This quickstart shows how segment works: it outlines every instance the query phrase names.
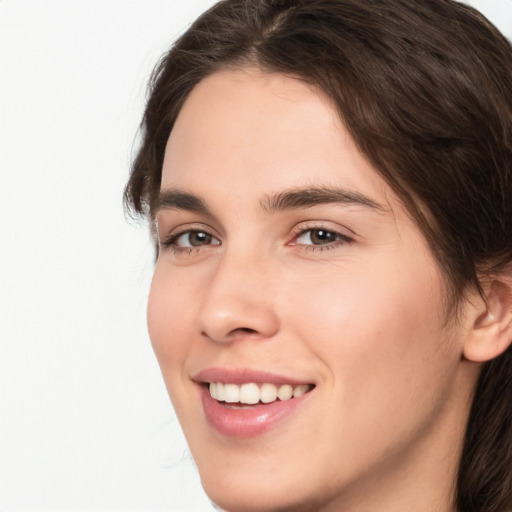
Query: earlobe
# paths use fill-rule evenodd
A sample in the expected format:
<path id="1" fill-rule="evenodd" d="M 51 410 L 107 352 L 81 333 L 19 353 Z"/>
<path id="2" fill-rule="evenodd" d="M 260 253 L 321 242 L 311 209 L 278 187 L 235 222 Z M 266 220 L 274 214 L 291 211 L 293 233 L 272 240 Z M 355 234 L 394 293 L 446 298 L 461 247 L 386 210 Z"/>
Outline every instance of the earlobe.
<path id="1" fill-rule="evenodd" d="M 468 334 L 464 346 L 464 355 L 466 359 L 476 362 L 484 362 L 495 358 L 505 352 L 512 342 L 512 279 L 495 279 L 490 286 L 485 302 L 481 299 L 481 310 L 476 312 L 472 328 Z"/>

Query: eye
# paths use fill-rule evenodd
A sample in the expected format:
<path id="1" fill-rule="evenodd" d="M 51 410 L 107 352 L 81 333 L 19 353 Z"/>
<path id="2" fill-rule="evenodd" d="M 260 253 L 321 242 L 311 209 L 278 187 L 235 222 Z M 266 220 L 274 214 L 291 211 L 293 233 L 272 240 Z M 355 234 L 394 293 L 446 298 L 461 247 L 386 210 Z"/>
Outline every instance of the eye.
<path id="1" fill-rule="evenodd" d="M 213 240 L 215 240 L 213 236 L 208 233 L 201 231 L 189 231 L 176 236 L 173 241 L 174 245 L 182 247 L 197 247 L 211 244 Z"/>
<path id="2" fill-rule="evenodd" d="M 194 249 L 212 245 L 221 245 L 220 241 L 208 232 L 200 230 L 189 230 L 172 235 L 161 244 L 165 247 L 169 247 L 178 252 L 184 250 Z"/>
<path id="3" fill-rule="evenodd" d="M 327 248 L 333 248 L 343 244 L 353 242 L 352 238 L 336 231 L 319 227 L 317 228 L 303 228 L 294 239 L 293 245 L 312 246 L 311 249 L 316 245 L 318 249 Z"/>
<path id="4" fill-rule="evenodd" d="M 296 243 L 305 245 L 308 244 L 319 245 L 323 245 L 331 243 L 337 241 L 341 238 L 341 234 L 323 229 L 310 229 L 297 236 Z"/>

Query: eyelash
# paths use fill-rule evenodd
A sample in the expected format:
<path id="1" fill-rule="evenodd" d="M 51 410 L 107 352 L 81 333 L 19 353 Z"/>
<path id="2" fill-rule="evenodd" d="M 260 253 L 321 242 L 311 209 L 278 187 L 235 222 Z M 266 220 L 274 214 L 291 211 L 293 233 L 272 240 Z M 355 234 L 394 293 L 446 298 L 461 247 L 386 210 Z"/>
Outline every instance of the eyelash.
<path id="1" fill-rule="evenodd" d="M 322 251 L 335 249 L 341 246 L 353 243 L 354 239 L 349 236 L 332 229 L 327 229 L 323 226 L 315 225 L 313 226 L 304 224 L 298 226 L 295 231 L 292 241 L 287 244 L 288 245 L 297 247 L 308 252 L 315 251 Z M 207 247 L 223 245 L 219 240 L 207 230 L 198 228 L 189 228 L 173 234 L 161 241 L 161 248 L 171 250 L 173 254 L 180 255 L 191 255 Z M 195 234 L 203 234 L 219 242 L 214 244 L 210 243 L 204 245 L 185 247 L 177 245 L 178 240 L 185 235 Z M 309 232 L 322 232 L 332 235 L 337 239 L 325 244 L 302 244 L 295 242 Z"/>
<path id="2" fill-rule="evenodd" d="M 297 227 L 293 239 L 295 241 L 309 232 L 312 234 L 314 232 L 324 232 L 335 236 L 336 239 L 325 244 L 299 244 L 295 242 L 289 243 L 289 245 L 296 246 L 308 252 L 315 251 L 322 251 L 336 249 L 344 245 L 353 243 L 354 239 L 347 235 L 333 229 L 329 229 L 321 225 L 314 225 L 302 224 Z"/>
<path id="3" fill-rule="evenodd" d="M 204 248 L 212 245 L 216 246 L 221 245 L 221 241 L 217 244 L 212 244 L 197 246 L 184 247 L 177 245 L 178 240 L 185 235 L 198 234 L 204 234 L 213 239 L 218 240 L 215 236 L 208 232 L 207 230 L 198 228 L 189 228 L 181 231 L 177 233 L 171 235 L 160 242 L 161 248 L 169 250 L 174 254 L 181 255 L 181 254 L 190 255 L 195 253 Z"/>

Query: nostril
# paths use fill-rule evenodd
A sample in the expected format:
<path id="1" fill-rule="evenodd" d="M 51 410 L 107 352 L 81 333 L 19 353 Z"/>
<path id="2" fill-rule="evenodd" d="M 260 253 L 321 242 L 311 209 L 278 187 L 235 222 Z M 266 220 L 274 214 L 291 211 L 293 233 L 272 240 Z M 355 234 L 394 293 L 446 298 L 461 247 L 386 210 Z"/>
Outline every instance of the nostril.
<path id="1" fill-rule="evenodd" d="M 242 339 L 246 337 L 250 338 L 254 337 L 258 335 L 258 331 L 256 329 L 252 329 L 247 327 L 239 327 L 241 328 L 236 328 L 229 332 L 228 337 L 229 339 L 233 340 L 238 339 Z"/>
<path id="2" fill-rule="evenodd" d="M 232 340 L 238 337 L 236 336 L 238 335 L 253 335 L 258 334 L 258 331 L 254 329 L 243 327 L 240 328 L 236 328 L 229 332 L 225 338 L 226 341 Z M 217 338 L 213 338 L 205 331 L 201 331 L 201 335 L 211 339 L 215 339 Z"/>

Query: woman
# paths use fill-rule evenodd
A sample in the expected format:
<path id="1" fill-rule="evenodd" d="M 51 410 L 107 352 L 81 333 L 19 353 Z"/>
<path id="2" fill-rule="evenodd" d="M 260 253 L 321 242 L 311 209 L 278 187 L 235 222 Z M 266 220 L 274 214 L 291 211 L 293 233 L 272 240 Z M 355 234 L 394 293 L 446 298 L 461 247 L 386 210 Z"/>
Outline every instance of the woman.
<path id="1" fill-rule="evenodd" d="M 506 39 L 474 9 L 449 0 L 224 0 L 200 17 L 161 61 L 154 75 L 143 123 L 143 138 L 125 194 L 128 207 L 152 220 L 158 258 L 148 304 L 148 329 L 165 383 L 211 501 L 228 511 L 504 511 L 512 507 L 512 381 L 512 49 Z"/>

